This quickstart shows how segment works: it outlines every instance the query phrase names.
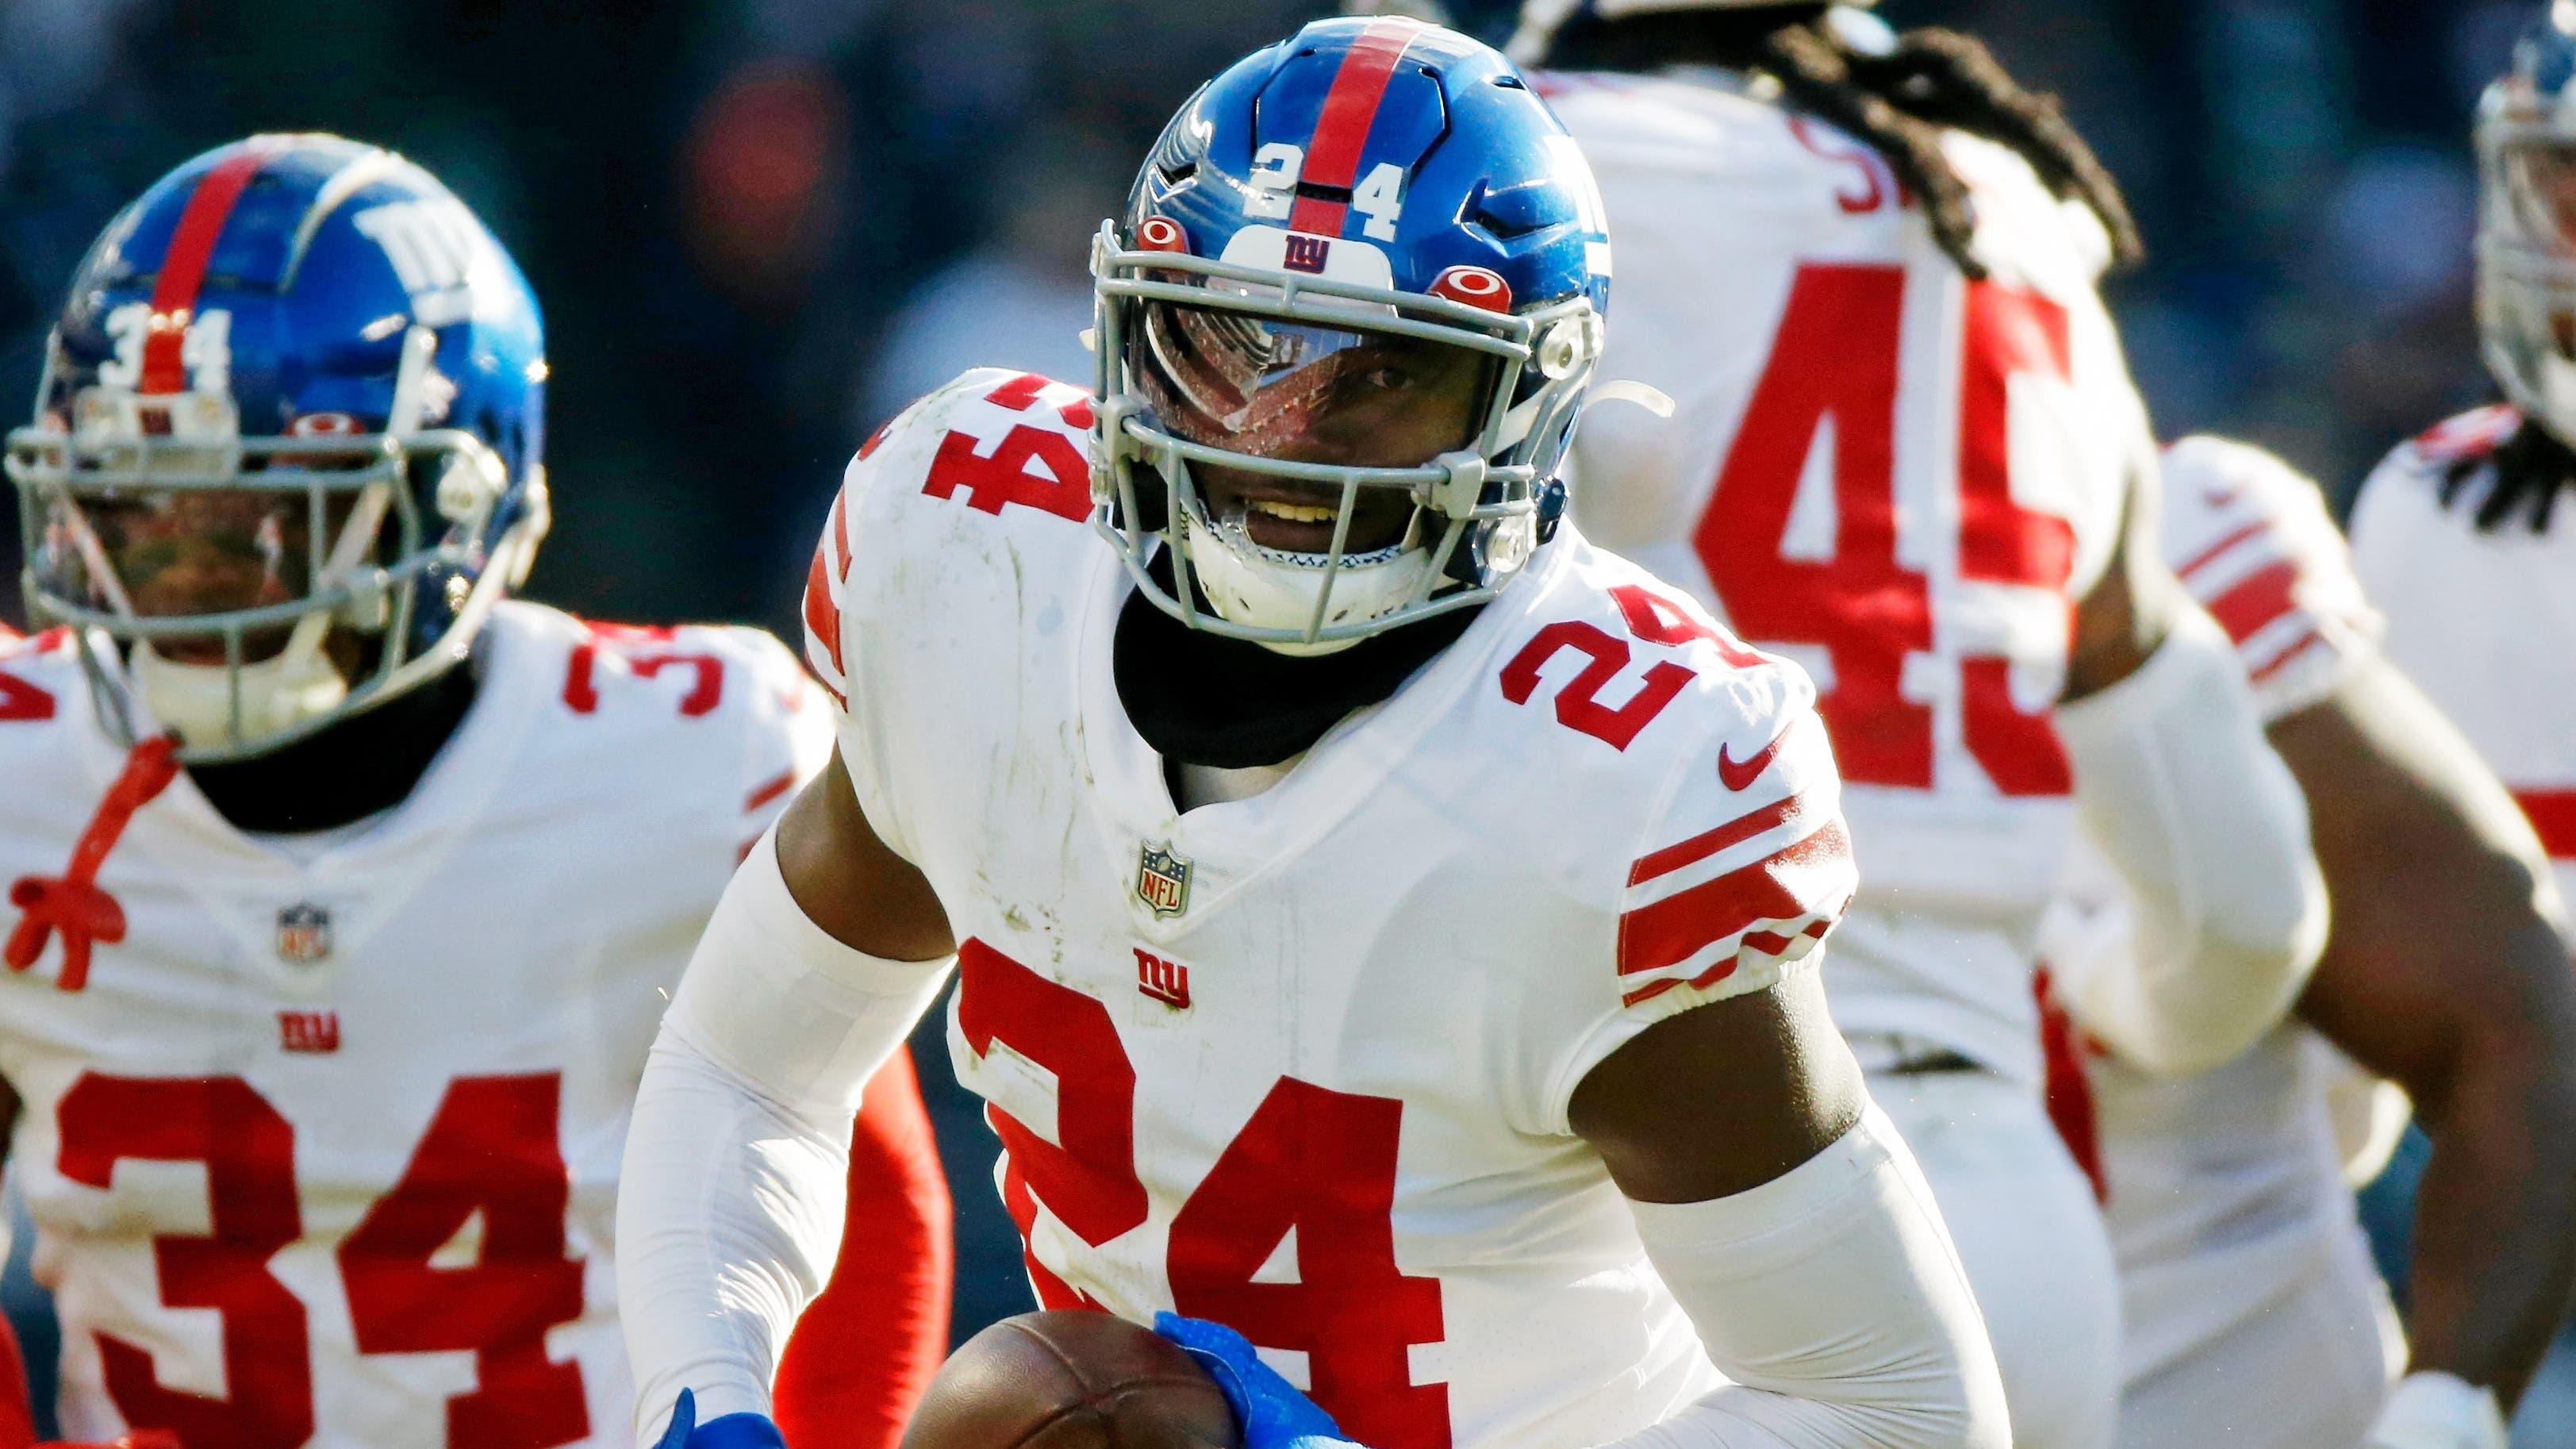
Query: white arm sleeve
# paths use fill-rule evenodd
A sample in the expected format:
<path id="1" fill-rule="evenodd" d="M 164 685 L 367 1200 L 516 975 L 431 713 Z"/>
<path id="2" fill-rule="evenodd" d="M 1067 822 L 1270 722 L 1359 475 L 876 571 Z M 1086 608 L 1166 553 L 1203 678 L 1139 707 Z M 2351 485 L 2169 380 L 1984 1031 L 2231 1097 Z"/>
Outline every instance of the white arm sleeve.
<path id="1" fill-rule="evenodd" d="M 2130 950 L 2098 952 L 2095 962 L 2062 962 L 2066 995 L 2082 1020 L 2125 1058 L 2152 1071 L 2195 1072 L 2228 1061 L 2277 1023 L 2295 999 L 2324 942 L 2328 916 L 2322 876 L 2310 848 L 2305 797 L 2265 739 L 2240 660 L 2219 627 L 2197 609 L 2185 609 L 2161 647 L 2134 675 L 2095 695 L 2058 708 L 2057 726 L 2073 766 L 2077 806 L 2087 833 L 2120 872 L 2132 904 Z"/>
<path id="2" fill-rule="evenodd" d="M 736 1412 L 770 1413 L 770 1379 L 794 1321 L 828 1279 L 841 1240 L 850 1131 L 866 1083 L 903 1042 L 943 985 L 953 961 L 888 962 L 847 948 L 814 925 L 796 904 L 776 863 L 774 831 L 757 844 L 721 899 L 662 1024 L 639 1089 L 623 1158 L 616 1222 L 619 1308 L 637 1388 L 637 1442 L 656 1440 L 681 1389 L 695 1390 L 700 1422 Z"/>
<path id="3" fill-rule="evenodd" d="M 1712 1362 L 1734 1382 L 1609 1449 L 2002 1449 L 2010 1442 L 2002 1385 L 1981 1315 L 1930 1192 L 1902 1139 L 1873 1104 L 1851 1132 L 1816 1158 L 1769 1184 L 1728 1198 L 1688 1205 L 1629 1204 L 1650 1260 L 1691 1320 Z"/>

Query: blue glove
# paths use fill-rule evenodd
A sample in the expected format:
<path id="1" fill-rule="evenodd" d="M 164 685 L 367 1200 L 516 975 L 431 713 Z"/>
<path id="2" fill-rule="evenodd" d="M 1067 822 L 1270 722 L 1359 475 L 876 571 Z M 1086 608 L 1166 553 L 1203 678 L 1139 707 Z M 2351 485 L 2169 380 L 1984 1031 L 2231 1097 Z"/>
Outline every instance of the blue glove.
<path id="1" fill-rule="evenodd" d="M 785 1449 L 783 1437 L 770 1419 L 755 1413 L 738 1413 L 717 1418 L 702 1426 L 696 1423 L 694 1393 L 684 1389 L 677 1399 L 668 1428 L 653 1449 Z"/>
<path id="2" fill-rule="evenodd" d="M 1357 1449 L 1326 1412 L 1260 1360 L 1253 1346 L 1242 1335 L 1218 1323 L 1165 1313 L 1156 1314 L 1155 1333 L 1183 1349 L 1211 1376 L 1229 1403 L 1241 1428 L 1243 1449 Z"/>

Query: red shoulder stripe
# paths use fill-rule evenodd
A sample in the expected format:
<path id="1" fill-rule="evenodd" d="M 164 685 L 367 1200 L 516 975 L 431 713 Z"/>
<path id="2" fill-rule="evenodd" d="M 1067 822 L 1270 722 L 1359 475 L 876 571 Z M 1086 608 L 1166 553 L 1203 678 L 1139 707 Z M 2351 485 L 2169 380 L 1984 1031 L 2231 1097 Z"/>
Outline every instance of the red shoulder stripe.
<path id="1" fill-rule="evenodd" d="M 1672 846 L 1649 853 L 1634 864 L 1628 883 L 1633 887 L 1674 872 L 1797 819 L 1805 810 L 1804 796 L 1791 796 Z"/>
<path id="2" fill-rule="evenodd" d="M 2413 440 L 2417 450 L 2429 463 L 2450 463 L 2493 453 L 2521 427 L 2522 415 L 2510 405 L 2498 404 L 2468 412 L 2441 422 Z"/>
<path id="3" fill-rule="evenodd" d="M 2235 529 L 2176 569 L 2177 576 L 2188 579 L 2243 542 L 2266 533 L 2271 527 L 2269 520 L 2257 520 Z"/>
<path id="4" fill-rule="evenodd" d="M 1687 982 L 1674 978 L 1657 981 L 1622 996 L 1622 1007 L 1633 1007 L 1686 985 L 1694 989 L 1706 989 L 1733 975 L 1739 964 L 1737 957 L 1729 956 Z M 1743 944 L 1746 948 L 1776 956 L 1784 954 L 1792 943 L 1790 939 L 1771 932 L 1753 931 L 1744 935 Z M 1810 924 L 1799 935 L 1821 940 L 1831 928 L 1831 922 L 1820 920 Z"/>
<path id="5" fill-rule="evenodd" d="M 852 562 L 846 527 L 846 491 L 836 494 L 827 519 L 826 538 L 835 567 L 827 566 L 824 542 L 819 542 L 810 566 L 803 603 L 803 621 L 813 637 L 823 645 L 836 675 L 845 682 L 847 672 L 843 654 L 841 618 L 834 591 L 837 582 L 846 580 Z M 825 687 L 841 698 L 831 681 L 825 681 Z"/>
<path id="6" fill-rule="evenodd" d="M 1626 976 L 1662 970 L 1682 963 L 1711 944 L 1731 937 L 1769 919 L 1787 921 L 1829 910 L 1835 902 L 1816 897 L 1814 876 L 1821 870 L 1849 861 L 1848 835 L 1838 818 L 1809 836 L 1764 859 L 1621 916 L 1619 975 Z"/>
<path id="7" fill-rule="evenodd" d="M 2295 608 L 2294 590 L 2300 574 L 2296 563 L 2282 559 L 2257 570 L 2238 581 L 2207 604 L 2208 612 L 2226 631 L 2233 642 L 2241 643 Z"/>

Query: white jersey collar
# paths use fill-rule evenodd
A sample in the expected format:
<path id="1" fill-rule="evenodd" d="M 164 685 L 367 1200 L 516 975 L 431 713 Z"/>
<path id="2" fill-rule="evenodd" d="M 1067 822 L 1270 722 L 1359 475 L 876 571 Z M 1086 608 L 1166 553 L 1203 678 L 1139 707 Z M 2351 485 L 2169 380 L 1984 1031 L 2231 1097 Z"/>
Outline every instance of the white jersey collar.
<path id="1" fill-rule="evenodd" d="M 1203 869 L 1206 878 L 1186 920 L 1203 920 L 1235 892 L 1303 851 L 1340 822 L 1400 769 L 1424 736 L 1487 670 L 1491 657 L 1564 565 L 1571 528 L 1567 525 L 1482 611 L 1461 637 L 1385 701 L 1353 712 L 1324 734 L 1275 785 L 1245 799 L 1210 803 L 1182 814 L 1172 799 L 1159 756 L 1137 731 L 1118 696 L 1112 663 L 1116 622 L 1133 585 L 1118 558 L 1104 551 L 1084 589 L 1084 605 L 1072 659 L 1082 750 L 1091 782 L 1094 815 L 1114 852 L 1133 854 L 1140 842 L 1165 844 Z M 1167 935 L 1181 923 L 1162 923 L 1138 906 L 1139 923 Z"/>

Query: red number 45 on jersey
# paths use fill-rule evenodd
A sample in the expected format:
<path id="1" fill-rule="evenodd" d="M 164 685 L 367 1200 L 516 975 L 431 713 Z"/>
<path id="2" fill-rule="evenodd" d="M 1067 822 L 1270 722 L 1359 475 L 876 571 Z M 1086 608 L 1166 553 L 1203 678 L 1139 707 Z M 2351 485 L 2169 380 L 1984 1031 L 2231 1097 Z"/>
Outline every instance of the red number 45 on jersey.
<path id="1" fill-rule="evenodd" d="M 1933 653 L 1939 635 L 1963 631 L 1971 615 L 1956 593 L 1936 594 L 1920 560 L 1940 543 L 1939 508 L 1900 509 L 1896 494 L 1899 382 L 1908 277 L 1901 266 L 1814 263 L 1798 270 L 1769 361 L 1693 540 L 1731 625 L 1763 647 L 1808 645 L 1824 651 L 1819 704 L 1848 782 L 1935 791 L 1935 697 L 1914 687 L 1908 665 Z M 2066 519 L 2022 506 L 2011 494 L 2011 391 L 2016 376 L 2067 382 L 2072 372 L 2069 312 L 2045 296 L 1991 282 L 1968 284 L 1959 354 L 1959 455 L 1956 482 L 1956 577 L 1962 588 L 1989 585 L 1986 613 L 2008 598 L 2048 612 L 2037 627 L 1994 652 L 1960 649 L 1959 733 L 1969 755 L 2004 796 L 2066 795 L 2072 781 L 2047 713 L 2024 713 L 2010 692 L 2016 663 L 2063 663 L 2071 635 L 2075 531 Z M 1832 426 L 1831 544 L 1824 557 L 1797 556 L 1788 539 L 1810 451 L 1828 421 Z"/>

